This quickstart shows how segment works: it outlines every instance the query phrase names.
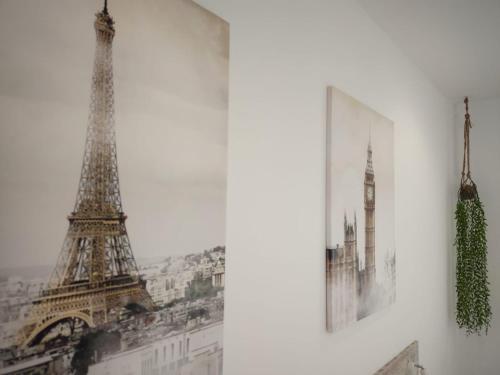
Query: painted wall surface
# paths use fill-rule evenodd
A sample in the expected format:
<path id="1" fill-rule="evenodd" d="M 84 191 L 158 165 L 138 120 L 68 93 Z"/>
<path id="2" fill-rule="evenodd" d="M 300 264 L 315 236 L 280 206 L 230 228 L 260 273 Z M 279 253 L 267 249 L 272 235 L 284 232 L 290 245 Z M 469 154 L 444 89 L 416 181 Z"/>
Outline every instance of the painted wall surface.
<path id="1" fill-rule="evenodd" d="M 477 185 L 481 199 L 484 205 L 488 224 L 487 238 L 489 247 L 488 263 L 492 310 L 493 314 L 492 324 L 487 336 L 478 337 L 474 336 L 466 337 L 463 332 L 456 331 L 458 374 L 463 375 L 477 374 L 484 375 L 498 375 L 500 371 L 500 359 L 499 355 L 500 341 L 500 275 L 497 270 L 500 266 L 500 253 L 499 249 L 500 237 L 500 201 L 499 197 L 500 191 L 500 98 L 477 101 L 472 99 L 470 103 L 471 118 L 473 126 L 471 130 L 471 164 L 472 176 Z M 463 151 L 463 136 L 464 114 L 463 104 L 458 104 L 456 108 L 457 164 L 461 170 Z"/>
<path id="2" fill-rule="evenodd" d="M 229 156 L 227 231 L 228 260 L 224 359 L 226 373 L 242 375 L 318 374 L 368 375 L 375 371 L 415 339 L 420 340 L 421 360 L 431 375 L 452 375 L 453 326 L 451 305 L 450 234 L 451 199 L 456 188 L 452 175 L 455 163 L 453 121 L 453 107 L 406 58 L 355 2 L 349 0 L 277 1 L 199 0 L 231 24 L 230 66 Z M 327 84 L 334 85 L 395 122 L 395 188 L 397 265 L 397 303 L 332 336 L 325 331 L 325 270 L 324 266 L 325 226 L 325 93 Z"/>

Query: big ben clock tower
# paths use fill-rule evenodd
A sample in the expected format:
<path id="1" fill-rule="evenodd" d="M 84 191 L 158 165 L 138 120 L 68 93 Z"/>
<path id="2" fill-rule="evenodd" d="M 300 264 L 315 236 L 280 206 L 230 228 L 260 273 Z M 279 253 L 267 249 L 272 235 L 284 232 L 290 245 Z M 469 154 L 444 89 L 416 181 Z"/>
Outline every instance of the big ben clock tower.
<path id="1" fill-rule="evenodd" d="M 368 290 L 367 291 L 371 290 L 375 284 L 376 275 L 375 260 L 375 183 L 373 166 L 372 161 L 372 155 L 371 140 L 370 138 L 367 151 L 367 162 L 365 171 L 364 188 L 365 225 L 365 286 Z"/>

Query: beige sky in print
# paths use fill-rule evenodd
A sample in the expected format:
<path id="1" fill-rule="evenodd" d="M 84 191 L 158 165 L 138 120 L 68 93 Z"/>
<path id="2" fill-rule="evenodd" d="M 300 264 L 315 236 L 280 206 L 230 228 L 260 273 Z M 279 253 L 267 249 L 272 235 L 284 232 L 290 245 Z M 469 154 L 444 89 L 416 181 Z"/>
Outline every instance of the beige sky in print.
<path id="1" fill-rule="evenodd" d="M 117 144 L 121 191 L 124 210 L 128 216 L 127 229 L 136 258 L 173 255 L 194 252 L 225 243 L 225 220 L 229 27 L 227 23 L 189 0 L 118 0 L 109 2 L 110 12 L 116 23 L 116 34 L 113 47 Z M 87 122 L 95 37 L 93 26 L 94 14 L 102 8 L 102 0 L 1 0 L 0 5 L 0 145 L 0 248 L 3 267 L 55 264 L 68 224 L 66 218 L 73 208 L 80 173 Z"/>

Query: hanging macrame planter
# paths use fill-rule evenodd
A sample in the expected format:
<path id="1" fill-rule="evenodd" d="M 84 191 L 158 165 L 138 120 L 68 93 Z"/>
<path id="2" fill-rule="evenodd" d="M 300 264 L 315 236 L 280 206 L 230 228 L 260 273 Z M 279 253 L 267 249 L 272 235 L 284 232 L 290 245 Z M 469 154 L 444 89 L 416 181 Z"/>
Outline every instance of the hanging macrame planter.
<path id="1" fill-rule="evenodd" d="M 487 334 L 492 315 L 489 300 L 489 284 L 487 274 L 487 250 L 486 229 L 487 225 L 483 205 L 480 199 L 476 185 L 471 177 L 470 164 L 470 146 L 469 137 L 471 125 L 470 116 L 468 110 L 468 97 L 464 101 L 466 111 L 464 129 L 464 155 L 460 186 L 455 214 L 456 226 L 456 233 L 455 246 L 457 251 L 456 274 L 456 288 L 457 294 L 456 319 L 459 327 L 465 329 L 468 335 L 472 333 L 480 335 L 483 331 Z"/>

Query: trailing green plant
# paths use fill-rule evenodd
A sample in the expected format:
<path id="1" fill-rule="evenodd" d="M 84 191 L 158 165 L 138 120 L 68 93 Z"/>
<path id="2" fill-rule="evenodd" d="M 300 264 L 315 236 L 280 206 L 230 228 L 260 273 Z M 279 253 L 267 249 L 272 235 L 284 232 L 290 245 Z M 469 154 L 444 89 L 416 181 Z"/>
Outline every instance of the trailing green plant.
<path id="1" fill-rule="evenodd" d="M 487 270 L 487 243 L 486 234 L 487 224 L 483 205 L 479 197 L 476 185 L 471 178 L 469 158 L 470 152 L 469 132 L 471 127 L 470 116 L 468 112 L 468 98 L 465 99 L 466 109 L 464 132 L 464 157 L 461 182 L 455 214 L 456 228 L 455 246 L 457 250 L 456 275 L 456 289 L 457 295 L 456 320 L 459 327 L 465 329 L 467 334 L 476 334 L 480 335 L 483 331 L 487 334 L 492 315 L 489 299 L 490 294 Z"/>
<path id="2" fill-rule="evenodd" d="M 475 333 L 480 334 L 483 330 L 487 333 L 492 315 L 489 300 L 489 287 L 487 271 L 487 251 L 486 230 L 487 226 L 483 206 L 478 196 L 472 199 L 458 199 L 455 215 L 457 230 L 455 244 L 457 251 L 456 280 L 457 300 L 457 308 L 456 317 L 459 327 L 465 329 L 468 334 Z"/>

